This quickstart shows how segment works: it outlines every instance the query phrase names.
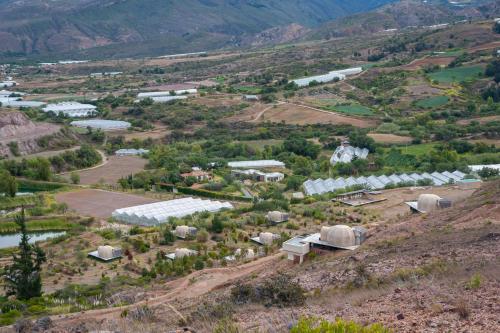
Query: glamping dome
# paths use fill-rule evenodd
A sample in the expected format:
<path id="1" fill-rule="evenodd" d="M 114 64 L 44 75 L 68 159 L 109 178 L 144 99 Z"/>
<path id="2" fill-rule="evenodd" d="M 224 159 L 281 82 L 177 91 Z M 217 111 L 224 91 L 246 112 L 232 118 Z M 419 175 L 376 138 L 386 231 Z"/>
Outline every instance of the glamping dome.
<path id="1" fill-rule="evenodd" d="M 322 227 L 320 234 L 320 240 L 329 244 L 334 247 L 344 248 L 351 247 L 356 245 L 356 239 L 355 234 L 351 227 L 344 225 L 336 225 L 331 227 Z"/>
<path id="2" fill-rule="evenodd" d="M 176 237 L 177 236 L 181 238 L 185 238 L 188 234 L 189 230 L 189 227 L 184 225 L 180 226 L 177 226 L 175 230 Z"/>
<path id="3" fill-rule="evenodd" d="M 175 257 L 176 259 L 180 259 L 184 257 L 193 255 L 194 254 L 193 251 L 186 248 L 175 249 Z"/>
<path id="4" fill-rule="evenodd" d="M 260 242 L 264 245 L 270 245 L 272 244 L 274 239 L 274 235 L 271 233 L 267 232 L 263 232 L 259 234 L 259 238 Z"/>
<path id="5" fill-rule="evenodd" d="M 434 194 L 421 194 L 418 198 L 417 205 L 417 209 L 422 212 L 430 212 L 436 210 L 439 206 L 439 202 L 441 199 L 440 197 Z"/>
<path id="6" fill-rule="evenodd" d="M 97 251 L 100 258 L 107 259 L 111 259 L 113 256 L 113 247 L 107 245 L 105 246 L 99 246 Z"/>

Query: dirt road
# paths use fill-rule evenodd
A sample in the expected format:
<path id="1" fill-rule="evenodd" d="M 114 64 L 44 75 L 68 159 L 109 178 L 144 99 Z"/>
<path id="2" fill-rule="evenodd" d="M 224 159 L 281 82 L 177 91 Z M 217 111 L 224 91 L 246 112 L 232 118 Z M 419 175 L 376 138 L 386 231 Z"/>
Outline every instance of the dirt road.
<path id="1" fill-rule="evenodd" d="M 169 282 L 165 284 L 164 293 L 158 293 L 146 300 L 129 305 L 118 307 L 74 313 L 67 315 L 60 315 L 52 316 L 51 319 L 58 325 L 64 326 L 88 320 L 97 321 L 107 319 L 119 318 L 123 310 L 147 305 L 149 307 L 159 306 L 175 300 L 198 297 L 224 285 L 255 272 L 263 269 L 281 257 L 282 253 L 277 254 L 259 259 L 242 265 L 231 267 L 207 269 L 195 272 L 185 277 Z"/>

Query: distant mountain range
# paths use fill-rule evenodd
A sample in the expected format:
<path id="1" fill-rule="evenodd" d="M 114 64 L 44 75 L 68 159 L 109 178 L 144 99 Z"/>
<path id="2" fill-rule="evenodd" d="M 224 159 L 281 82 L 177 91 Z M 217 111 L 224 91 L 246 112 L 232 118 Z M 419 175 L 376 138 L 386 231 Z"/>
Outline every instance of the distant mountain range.
<path id="1" fill-rule="evenodd" d="M 399 22 L 402 9 L 384 12 L 383 21 L 379 21 L 381 11 L 371 12 L 396 0 L 0 0 L 0 58 L 35 57 L 41 59 L 68 57 L 84 57 L 88 58 L 150 56 L 218 49 L 216 48 L 269 44 L 295 40 L 309 34 L 322 37 L 339 28 L 332 21 L 351 16 L 363 18 L 363 13 L 372 12 L 375 18 L 370 25 L 379 26 L 382 22 L 390 27 L 395 21 L 399 27 L 406 22 Z M 418 23 L 428 17 L 417 17 L 412 8 L 407 8 L 407 16 L 415 17 L 406 21 Z M 423 1 L 413 1 L 423 6 Z M 343 23 L 348 25 L 350 21 L 346 19 Z"/>

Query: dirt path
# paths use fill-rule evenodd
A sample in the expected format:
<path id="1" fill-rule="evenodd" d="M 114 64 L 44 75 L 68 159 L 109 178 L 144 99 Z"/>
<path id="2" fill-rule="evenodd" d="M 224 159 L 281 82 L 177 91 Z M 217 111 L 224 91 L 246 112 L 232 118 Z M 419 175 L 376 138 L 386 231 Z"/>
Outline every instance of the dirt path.
<path id="1" fill-rule="evenodd" d="M 233 267 L 207 269 L 195 272 L 185 277 L 169 282 L 165 284 L 165 293 L 157 294 L 146 300 L 129 305 L 124 306 L 76 313 L 65 315 L 57 315 L 50 317 L 57 325 L 69 325 L 87 320 L 94 321 L 119 317 L 123 310 L 143 306 L 153 307 L 165 304 L 171 301 L 181 299 L 187 299 L 201 296 L 219 287 L 221 287 L 235 280 L 255 272 L 264 268 L 282 256 L 281 252 L 277 254 L 259 259 L 246 264 Z"/>
<path id="2" fill-rule="evenodd" d="M 277 104 L 274 104 L 266 108 L 259 112 L 253 120 L 249 121 L 250 122 L 258 122 L 259 120 L 264 114 L 267 111 L 278 105 L 281 105 L 286 103 L 279 100 Z"/>

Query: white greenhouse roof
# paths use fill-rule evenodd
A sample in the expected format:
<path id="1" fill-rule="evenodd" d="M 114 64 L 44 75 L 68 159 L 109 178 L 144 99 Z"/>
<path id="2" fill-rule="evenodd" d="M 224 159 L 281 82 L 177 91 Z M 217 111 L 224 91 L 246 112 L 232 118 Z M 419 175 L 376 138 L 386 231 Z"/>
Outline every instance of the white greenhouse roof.
<path id="1" fill-rule="evenodd" d="M 116 155 L 140 155 L 149 153 L 149 150 L 144 149 L 140 148 L 141 149 L 120 149 L 115 152 Z"/>
<path id="2" fill-rule="evenodd" d="M 21 98 L 15 97 L 17 98 L 0 98 L 0 103 L 5 107 L 28 107 L 37 108 L 42 106 L 46 104 L 46 103 L 35 101 L 26 101 L 19 99 Z"/>
<path id="3" fill-rule="evenodd" d="M 107 120 L 97 119 L 94 119 L 90 120 L 72 121 L 70 124 L 73 126 L 85 128 L 89 127 L 97 129 L 107 130 L 120 129 L 125 129 L 130 127 L 132 125 L 128 122 L 123 121 Z"/>
<path id="4" fill-rule="evenodd" d="M 332 71 L 326 74 L 308 77 L 297 79 L 292 81 L 300 87 L 308 86 L 311 82 L 315 81 L 321 83 L 326 83 L 332 81 L 336 78 L 340 80 L 344 80 L 348 75 L 353 75 L 358 74 L 362 72 L 362 67 L 354 67 L 356 68 L 351 68 L 339 70 Z"/>
<path id="5" fill-rule="evenodd" d="M 97 109 L 97 107 L 93 105 L 89 104 L 84 104 L 77 102 L 63 102 L 61 103 L 53 104 L 49 104 L 44 108 L 43 109 L 44 112 L 53 112 L 55 113 L 73 111 L 82 111 L 93 110 Z"/>
<path id="6" fill-rule="evenodd" d="M 340 190 L 357 185 L 363 186 L 365 188 L 373 190 L 383 189 L 387 185 L 392 184 L 397 185 L 403 183 L 417 182 L 418 180 L 427 179 L 431 180 L 432 184 L 436 186 L 441 186 L 453 182 L 461 181 L 467 175 L 459 171 L 450 172 L 446 171 L 440 173 L 438 172 L 418 174 L 414 173 L 409 175 L 407 174 L 398 174 L 376 176 L 372 175 L 368 177 L 361 176 L 356 178 L 352 177 L 345 179 L 341 177 L 336 179 L 329 178 L 325 180 L 321 179 L 313 180 L 308 180 L 302 184 L 307 195 L 323 194 Z"/>
<path id="7" fill-rule="evenodd" d="M 263 168 L 274 168 L 272 167 L 280 168 L 284 168 L 285 164 L 282 162 L 275 160 L 256 160 L 254 161 L 240 161 L 228 162 L 228 166 L 232 168 L 256 168 L 254 169 Z"/>
<path id="8" fill-rule="evenodd" d="M 147 92 L 139 93 L 136 98 L 142 99 L 146 98 L 159 97 L 171 97 L 177 95 L 191 94 L 195 94 L 197 93 L 197 89 L 193 88 L 194 89 L 186 89 L 176 90 L 174 91 L 174 95 L 172 95 L 170 91 Z"/>
<path id="9" fill-rule="evenodd" d="M 369 150 L 365 148 L 354 147 L 346 145 L 342 145 L 337 147 L 332 156 L 329 162 L 333 165 L 339 162 L 344 163 L 350 163 L 355 157 L 361 159 L 366 159 L 369 153 Z"/>
<path id="10" fill-rule="evenodd" d="M 207 211 L 210 212 L 216 212 L 225 209 L 231 209 L 234 207 L 228 202 L 221 202 L 188 197 L 186 198 L 172 200 L 137 206 L 118 209 L 113 212 L 112 215 L 115 219 L 126 223 L 152 226 L 167 222 L 169 218 L 173 217 L 180 218 L 191 215 L 195 213 Z"/>
<path id="11" fill-rule="evenodd" d="M 485 168 L 500 170 L 500 164 L 491 164 L 487 165 L 470 165 L 468 166 L 471 171 L 476 172 L 476 171 L 480 171 Z"/>

